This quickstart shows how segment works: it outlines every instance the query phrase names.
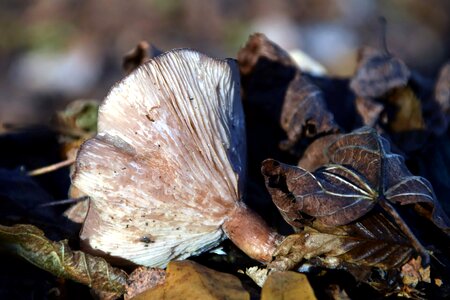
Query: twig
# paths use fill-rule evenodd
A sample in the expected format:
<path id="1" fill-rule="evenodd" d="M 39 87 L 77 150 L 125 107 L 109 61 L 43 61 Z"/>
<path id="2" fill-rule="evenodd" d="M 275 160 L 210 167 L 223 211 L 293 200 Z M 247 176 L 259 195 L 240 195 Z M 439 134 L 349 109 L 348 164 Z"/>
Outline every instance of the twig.
<path id="1" fill-rule="evenodd" d="M 46 207 L 59 205 L 70 204 L 76 203 L 88 200 L 90 198 L 87 196 L 81 196 L 83 197 L 67 199 L 45 203 L 37 206 L 37 207 L 41 208 L 42 207 Z"/>
<path id="2" fill-rule="evenodd" d="M 40 168 L 33 170 L 27 173 L 28 176 L 36 176 L 48 173 L 70 165 L 74 163 L 76 159 L 74 158 L 69 158 L 69 159 L 50 165 Z"/>
<path id="3" fill-rule="evenodd" d="M 387 44 L 387 22 L 385 17 L 381 16 L 379 17 L 380 35 L 380 45 L 384 51 L 385 51 L 386 55 L 390 55 Z"/>

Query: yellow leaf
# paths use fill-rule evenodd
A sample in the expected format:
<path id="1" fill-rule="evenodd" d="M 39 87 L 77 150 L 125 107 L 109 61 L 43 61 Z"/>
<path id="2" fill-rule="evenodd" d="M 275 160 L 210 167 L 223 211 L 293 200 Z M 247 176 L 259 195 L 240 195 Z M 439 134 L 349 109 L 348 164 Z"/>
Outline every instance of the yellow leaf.
<path id="1" fill-rule="evenodd" d="M 166 272 L 167 272 L 165 283 L 153 289 L 148 290 L 134 297 L 133 300 L 168 299 L 199 299 L 206 300 L 227 299 L 246 300 L 250 299 L 250 295 L 242 286 L 238 278 L 230 274 L 218 272 L 191 261 L 186 260 L 184 261 L 173 261 L 168 264 Z"/>
<path id="2" fill-rule="evenodd" d="M 261 295 L 261 300 L 275 300 L 279 299 L 288 300 L 313 300 L 317 299 L 311 286 L 310 285 L 306 275 L 299 273 L 291 271 L 286 271 L 282 272 L 274 272 L 270 274 L 263 287 Z"/>

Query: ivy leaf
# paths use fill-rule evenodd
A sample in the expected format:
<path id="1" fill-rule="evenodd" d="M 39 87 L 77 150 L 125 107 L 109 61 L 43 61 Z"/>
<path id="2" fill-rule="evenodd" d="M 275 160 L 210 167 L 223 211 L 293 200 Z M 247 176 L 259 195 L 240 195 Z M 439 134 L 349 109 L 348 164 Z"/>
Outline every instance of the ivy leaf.
<path id="1" fill-rule="evenodd" d="M 97 290 L 116 293 L 119 295 L 124 293 L 127 275 L 124 271 L 112 267 L 102 258 L 97 257 L 78 251 L 71 251 L 66 240 L 56 242 L 48 240 L 40 229 L 32 225 L 26 225 L 20 224 L 11 227 L 0 225 L 0 243 L 8 249 L 10 249 L 31 263 L 59 277 L 63 277 L 69 279 L 85 284 Z"/>
<path id="2" fill-rule="evenodd" d="M 419 205 L 422 210 L 426 210 L 431 221 L 445 232 L 450 235 L 450 220 L 445 214 L 435 196 L 430 183 L 424 178 L 417 176 L 413 176 L 405 166 L 403 157 L 390 152 L 390 147 L 387 141 L 376 133 L 374 129 L 364 127 L 349 134 L 343 135 L 328 147 L 325 152 L 330 162 L 312 173 L 300 168 L 283 164 L 270 159 L 263 162 L 262 172 L 266 179 L 266 184 L 274 202 L 280 210 L 287 222 L 293 226 L 298 228 L 298 220 L 304 219 L 304 214 L 315 218 L 317 222 L 327 226 L 333 226 L 344 225 L 356 220 L 366 214 L 378 203 L 382 204 L 384 208 L 390 210 L 390 203 Z"/>

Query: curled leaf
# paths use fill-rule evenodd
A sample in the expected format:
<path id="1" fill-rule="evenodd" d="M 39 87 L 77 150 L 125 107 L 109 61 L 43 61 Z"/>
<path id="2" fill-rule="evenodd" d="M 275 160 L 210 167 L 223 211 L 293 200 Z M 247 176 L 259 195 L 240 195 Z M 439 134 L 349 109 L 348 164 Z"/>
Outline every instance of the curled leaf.
<path id="1" fill-rule="evenodd" d="M 355 100 L 355 104 L 357 111 L 361 118 L 364 125 L 372 127 L 375 126 L 378 121 L 380 117 L 380 115 L 384 108 L 384 105 L 378 102 L 371 100 L 367 98 L 359 97 L 358 96 Z"/>
<path id="2" fill-rule="evenodd" d="M 191 299 L 206 299 L 210 300 L 217 299 L 250 299 L 250 295 L 242 286 L 238 278 L 230 274 L 223 273 L 212 270 L 194 262 L 185 260 L 186 261 L 173 261 L 168 264 L 166 272 L 166 278 L 164 283 L 142 293 L 133 298 L 134 300 L 155 299 L 186 299 L 187 297 Z"/>
<path id="3" fill-rule="evenodd" d="M 375 98 L 383 96 L 388 91 L 394 88 L 406 86 L 407 83 L 410 77 L 410 72 L 406 65 L 399 59 L 390 55 L 386 52 L 370 48 L 363 48 L 360 53 L 359 62 L 355 76 L 351 80 L 350 86 L 357 96 L 368 98 Z"/>
<path id="4" fill-rule="evenodd" d="M 86 254 L 80 251 L 71 251 L 66 240 L 55 242 L 48 240 L 40 229 L 32 225 L 24 225 L 20 224 L 11 227 L 0 225 L 0 241 L 3 245 L 38 267 L 43 269 L 59 277 L 63 277 L 69 279 L 85 284 L 94 289 L 121 294 L 125 291 L 125 286 L 127 275 L 124 271 L 111 267 L 104 259 Z"/>
<path id="5" fill-rule="evenodd" d="M 321 90 L 303 75 L 301 71 L 287 52 L 261 34 L 253 34 L 249 39 L 244 47 L 239 51 L 238 59 L 242 80 L 244 101 L 251 118 L 255 115 L 255 109 L 261 110 L 257 118 L 265 117 L 258 130 L 266 126 L 270 121 L 272 128 L 267 128 L 268 132 L 280 127 L 287 137 L 280 145 L 283 150 L 298 155 L 297 145 L 305 138 L 314 138 L 322 134 L 339 131 L 339 127 L 334 120 L 333 114 L 329 112 Z M 266 144 L 259 148 L 267 148 Z M 276 132 L 277 139 L 280 134 Z M 249 141 L 249 146 L 253 145 Z"/>
<path id="6" fill-rule="evenodd" d="M 339 126 L 335 123 L 333 114 L 329 112 L 321 90 L 304 77 L 298 72 L 293 80 L 289 85 L 286 94 L 281 115 L 281 126 L 287 134 L 287 140 L 282 143 L 283 150 L 291 150 L 295 149 L 295 145 L 305 138 L 314 138 L 317 136 L 329 133 L 335 133 L 339 131 Z"/>
<path id="7" fill-rule="evenodd" d="M 273 270 L 285 270 L 292 269 L 304 259 L 310 260 L 319 256 L 321 265 L 331 268 L 347 268 L 352 265 L 362 269 L 369 269 L 375 267 L 384 270 L 400 267 L 410 258 L 414 250 L 408 240 L 393 222 L 380 213 L 376 213 L 350 224 L 336 227 L 321 228 L 321 231 L 306 226 L 302 232 L 288 236 L 280 245 L 274 255 L 274 259 L 268 267 Z"/>
<path id="8" fill-rule="evenodd" d="M 340 134 L 330 134 L 319 138 L 315 140 L 307 147 L 298 163 L 298 166 L 306 170 L 311 172 L 315 170 L 328 162 L 328 158 L 325 152 L 329 145 L 337 140 L 340 136 Z"/>
<path id="9" fill-rule="evenodd" d="M 424 178 L 412 175 L 404 164 L 404 159 L 399 155 L 391 153 L 389 143 L 385 139 L 378 135 L 374 129 L 364 127 L 349 134 L 343 135 L 325 150 L 330 163 L 312 173 L 303 169 L 279 163 L 273 160 L 267 160 L 263 162 L 262 172 L 266 179 L 266 185 L 275 203 L 288 223 L 298 227 L 298 221 L 305 220 L 304 215 L 315 218 L 319 223 L 328 226 L 344 225 L 358 219 L 372 209 L 377 202 L 385 201 L 402 205 L 415 204 L 428 212 L 428 216 L 434 224 L 448 234 L 450 233 L 450 220 L 445 214 L 435 196 L 430 183 Z"/>

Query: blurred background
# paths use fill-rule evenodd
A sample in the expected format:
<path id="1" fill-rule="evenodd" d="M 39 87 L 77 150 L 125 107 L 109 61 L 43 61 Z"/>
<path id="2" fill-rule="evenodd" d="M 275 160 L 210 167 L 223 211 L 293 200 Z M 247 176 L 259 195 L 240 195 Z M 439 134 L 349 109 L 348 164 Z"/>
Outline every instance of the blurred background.
<path id="1" fill-rule="evenodd" d="M 55 109 L 61 109 L 69 102 L 79 98 L 103 99 L 111 85 L 124 76 L 121 66 L 122 56 L 143 39 L 163 50 L 181 47 L 193 48 L 215 57 L 236 57 L 237 52 L 251 32 L 261 32 L 287 50 L 300 49 L 325 66 L 332 76 L 350 76 L 355 68 L 358 48 L 365 45 L 377 47 L 381 36 L 378 18 L 383 15 L 387 20 L 387 42 L 390 51 L 404 60 L 408 66 L 427 77 L 434 78 L 439 68 L 450 56 L 450 1 L 444 0 L 364 0 L 294 0 L 284 1 L 192 0 L 188 1 L 166 0 L 137 0 L 133 1 L 113 0 L 69 0 L 65 1 L 49 0 L 22 1 L 4 0 L 0 2 L 0 117 L 0 123 L 11 123 L 19 126 L 48 122 Z"/>

